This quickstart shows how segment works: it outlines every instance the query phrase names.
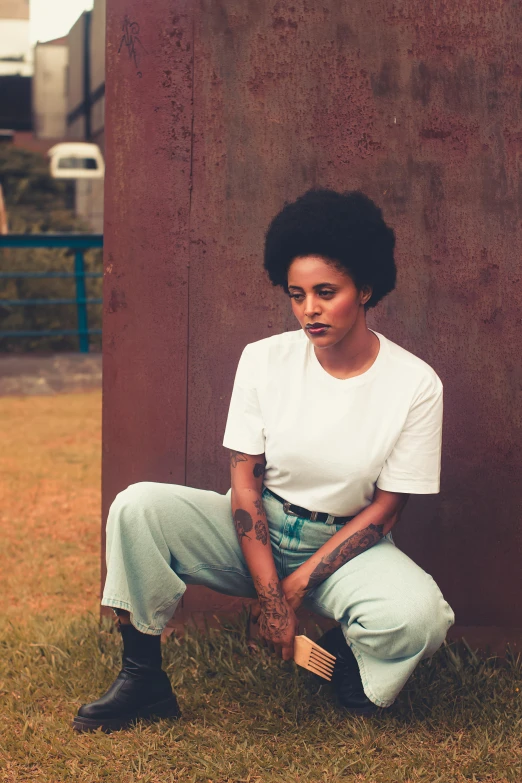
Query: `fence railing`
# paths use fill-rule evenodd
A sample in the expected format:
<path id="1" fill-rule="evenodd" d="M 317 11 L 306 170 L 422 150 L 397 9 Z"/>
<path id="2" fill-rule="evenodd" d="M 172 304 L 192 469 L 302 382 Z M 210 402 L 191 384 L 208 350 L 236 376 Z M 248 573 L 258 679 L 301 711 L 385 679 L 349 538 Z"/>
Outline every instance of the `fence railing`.
<path id="1" fill-rule="evenodd" d="M 103 234 L 63 234 L 41 233 L 38 234 L 0 234 L 0 250 L 4 248 L 64 248 L 74 251 L 74 272 L 53 271 L 38 272 L 0 271 L 0 279 L 33 278 L 74 278 L 76 298 L 44 299 L 0 299 L 0 304 L 6 306 L 39 306 L 49 304 L 57 305 L 76 304 L 77 312 L 77 330 L 0 330 L 0 338 L 5 337 L 11 338 L 77 335 L 79 340 L 79 351 L 87 353 L 89 349 L 89 335 L 101 334 L 101 329 L 88 329 L 87 304 L 102 304 L 102 298 L 86 298 L 85 278 L 102 278 L 102 272 L 85 272 L 84 253 L 87 249 L 103 247 Z"/>

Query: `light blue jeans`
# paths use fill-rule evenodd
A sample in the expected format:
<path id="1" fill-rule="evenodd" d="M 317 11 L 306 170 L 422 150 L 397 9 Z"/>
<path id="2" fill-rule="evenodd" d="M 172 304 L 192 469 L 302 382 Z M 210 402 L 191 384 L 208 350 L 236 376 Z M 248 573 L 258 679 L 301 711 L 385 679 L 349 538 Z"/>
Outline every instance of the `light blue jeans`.
<path id="1" fill-rule="evenodd" d="M 188 584 L 200 584 L 231 596 L 256 597 L 252 579 L 242 555 L 232 520 L 230 492 L 225 495 L 178 485 L 142 482 L 130 486 L 117 496 L 110 509 L 107 526 L 107 576 L 102 602 L 106 606 L 128 610 L 135 627 L 143 633 L 160 634 L 173 614 Z M 344 565 L 308 594 L 306 606 L 321 615 L 338 621 L 357 660 L 365 693 L 374 704 L 385 707 L 392 703 L 420 660 L 433 654 L 440 647 L 455 617 L 433 579 L 396 547 L 389 536 Z M 264 490 L 263 499 L 270 532 L 270 540 L 278 574 L 282 579 L 302 564 L 340 528 L 284 514 L 282 504 Z"/>

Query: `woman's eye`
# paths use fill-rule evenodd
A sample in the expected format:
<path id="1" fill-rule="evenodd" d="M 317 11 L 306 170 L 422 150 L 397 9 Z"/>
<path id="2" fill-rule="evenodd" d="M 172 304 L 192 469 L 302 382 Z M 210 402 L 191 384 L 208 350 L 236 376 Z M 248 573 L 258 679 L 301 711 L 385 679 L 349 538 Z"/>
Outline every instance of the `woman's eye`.
<path id="1" fill-rule="evenodd" d="M 335 292 L 330 290 L 324 290 L 319 292 L 319 295 L 324 298 L 328 298 L 333 296 Z"/>
<path id="2" fill-rule="evenodd" d="M 299 301 L 303 299 L 303 296 L 304 295 L 295 293 L 296 294 L 289 294 L 289 297 L 294 300 Z"/>

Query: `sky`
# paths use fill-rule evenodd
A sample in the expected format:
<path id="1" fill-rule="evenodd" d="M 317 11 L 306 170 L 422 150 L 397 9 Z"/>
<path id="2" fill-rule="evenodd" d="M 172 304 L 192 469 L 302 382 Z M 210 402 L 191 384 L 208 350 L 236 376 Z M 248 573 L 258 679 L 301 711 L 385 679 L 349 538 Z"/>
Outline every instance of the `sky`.
<path id="1" fill-rule="evenodd" d="M 66 35 L 74 23 L 83 11 L 92 8 L 92 0 L 30 0 L 30 32 L 31 42 L 51 40 Z"/>

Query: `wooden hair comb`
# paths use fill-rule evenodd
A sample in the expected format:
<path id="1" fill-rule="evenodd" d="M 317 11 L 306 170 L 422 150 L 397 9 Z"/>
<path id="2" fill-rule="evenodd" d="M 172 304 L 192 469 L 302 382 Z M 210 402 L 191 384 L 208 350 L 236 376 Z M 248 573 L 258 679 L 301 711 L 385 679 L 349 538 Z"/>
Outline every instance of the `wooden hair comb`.
<path id="1" fill-rule="evenodd" d="M 325 650 L 320 646 L 304 635 L 295 636 L 294 645 L 294 661 L 300 666 L 329 681 L 331 680 L 334 668 L 336 657 Z"/>

